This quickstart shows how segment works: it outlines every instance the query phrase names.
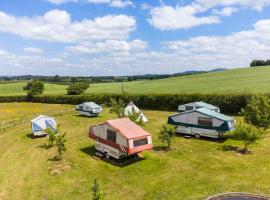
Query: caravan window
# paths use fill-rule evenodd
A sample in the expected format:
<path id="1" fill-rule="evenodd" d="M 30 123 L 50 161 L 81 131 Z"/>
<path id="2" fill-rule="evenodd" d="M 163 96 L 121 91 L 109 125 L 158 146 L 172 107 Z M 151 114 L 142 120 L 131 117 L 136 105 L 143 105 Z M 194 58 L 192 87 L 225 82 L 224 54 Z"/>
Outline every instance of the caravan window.
<path id="1" fill-rule="evenodd" d="M 116 143 L 116 132 L 112 130 L 108 129 L 107 130 L 107 140 L 111 141 L 115 143 Z"/>
<path id="2" fill-rule="evenodd" d="M 83 110 L 83 106 L 79 106 L 79 110 Z"/>
<path id="3" fill-rule="evenodd" d="M 212 118 L 210 118 L 198 117 L 198 125 L 208 126 L 212 126 L 213 122 L 212 123 Z"/>
<path id="4" fill-rule="evenodd" d="M 193 106 L 186 106 L 186 111 L 193 110 Z"/>
<path id="5" fill-rule="evenodd" d="M 146 138 L 142 138 L 144 139 L 134 140 L 133 142 L 133 146 L 136 147 L 148 144 L 148 139 Z"/>

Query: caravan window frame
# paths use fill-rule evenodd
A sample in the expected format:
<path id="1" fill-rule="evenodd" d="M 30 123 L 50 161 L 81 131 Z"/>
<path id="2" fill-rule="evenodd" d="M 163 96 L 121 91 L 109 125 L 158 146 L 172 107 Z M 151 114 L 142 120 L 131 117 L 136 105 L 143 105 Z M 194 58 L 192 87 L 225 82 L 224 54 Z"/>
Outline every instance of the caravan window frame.
<path id="1" fill-rule="evenodd" d="M 186 111 L 189 111 L 194 109 L 194 106 L 188 105 L 186 105 L 185 108 Z"/>
<path id="2" fill-rule="evenodd" d="M 116 131 L 109 129 L 107 129 L 106 139 L 109 141 L 116 143 Z"/>
<path id="3" fill-rule="evenodd" d="M 199 124 L 197 125 L 206 126 L 213 126 L 213 118 L 202 117 L 198 117 L 197 123 Z M 202 122 L 204 123 L 201 123 Z"/>
<path id="4" fill-rule="evenodd" d="M 133 140 L 133 147 L 137 147 L 147 145 L 148 143 L 148 138 L 147 137 L 145 138 Z"/>

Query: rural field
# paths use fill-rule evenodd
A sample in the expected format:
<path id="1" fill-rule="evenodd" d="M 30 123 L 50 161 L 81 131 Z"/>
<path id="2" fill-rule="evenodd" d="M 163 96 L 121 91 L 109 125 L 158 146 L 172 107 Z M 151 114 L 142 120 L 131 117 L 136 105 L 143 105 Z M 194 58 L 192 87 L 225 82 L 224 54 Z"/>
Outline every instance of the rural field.
<path id="1" fill-rule="evenodd" d="M 241 146 L 239 142 L 230 139 L 224 140 L 188 139 L 178 136 L 174 138 L 171 151 L 167 152 L 161 150 L 163 144 L 159 142 L 157 135 L 160 128 L 167 120 L 167 116 L 172 112 L 144 110 L 144 114 L 148 117 L 149 121 L 144 128 L 153 135 L 154 150 L 141 154 L 142 159 L 123 165 L 117 165 L 113 162 L 107 162 L 94 158 L 94 143 L 87 135 L 89 126 L 117 117 L 109 113 L 109 108 L 105 108 L 100 117 L 92 118 L 82 117 L 71 111 L 73 106 L 63 105 L 28 103 L 0 103 L 0 122 L 10 120 L 19 115 L 28 119 L 43 113 L 58 113 L 54 111 L 63 111 L 62 114 L 55 115 L 61 130 L 67 134 L 67 150 L 64 154 L 62 161 L 56 161 L 52 159 L 56 153 L 55 149 L 44 149 L 45 138 L 32 139 L 30 133 L 30 122 L 8 128 L 0 131 L 0 200 L 23 200 L 40 199 L 44 200 L 67 199 L 91 199 L 91 188 L 94 178 L 98 179 L 101 188 L 105 193 L 105 199 L 116 200 L 125 199 L 171 199 L 196 200 L 203 199 L 210 195 L 230 191 L 242 191 L 270 195 L 270 154 L 270 139 L 269 135 L 251 147 L 253 153 L 249 155 L 243 155 L 229 150 L 226 146 Z M 237 120 L 241 120 L 238 116 Z"/>
<path id="2" fill-rule="evenodd" d="M 184 76 L 157 80 L 138 81 L 128 82 L 124 82 L 124 90 L 129 93 L 140 94 L 179 94 L 184 93 L 191 94 L 193 93 L 210 94 L 216 93 L 221 94 L 226 94 L 231 93 L 235 94 L 250 93 L 269 93 L 270 89 L 270 66 L 265 67 L 245 68 L 229 70 L 220 72 L 212 72 L 204 74 Z M 105 93 L 113 93 L 118 94 L 122 92 L 122 83 L 116 82 L 118 83 L 107 83 L 91 84 L 86 93 L 94 94 Z M 17 83 L 0 84 L 0 96 L 25 95 L 25 91 L 21 88 L 27 83 L 21 82 Z M 44 94 L 66 94 L 65 88 L 68 86 L 51 84 L 45 84 L 45 89 Z"/>

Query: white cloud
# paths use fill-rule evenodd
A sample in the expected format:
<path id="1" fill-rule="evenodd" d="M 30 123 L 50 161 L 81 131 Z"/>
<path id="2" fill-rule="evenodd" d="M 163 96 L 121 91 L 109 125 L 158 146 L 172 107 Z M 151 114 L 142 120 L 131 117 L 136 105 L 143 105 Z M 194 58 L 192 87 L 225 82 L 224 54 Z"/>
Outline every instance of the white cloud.
<path id="1" fill-rule="evenodd" d="M 254 24 L 254 29 L 249 31 L 243 31 L 239 32 L 226 36 L 205 36 L 197 37 L 186 40 L 182 40 L 165 42 L 164 44 L 167 49 L 172 51 L 173 54 L 177 54 L 182 57 L 187 56 L 191 58 L 190 62 L 192 62 L 197 61 L 203 66 L 207 66 L 212 67 L 216 66 L 225 67 L 232 67 L 247 66 L 252 59 L 265 59 L 269 57 L 270 45 L 270 20 L 262 20 Z"/>
<path id="2" fill-rule="evenodd" d="M 238 11 L 238 9 L 233 7 L 226 7 L 220 10 L 214 9 L 213 12 L 214 14 L 222 16 L 230 16 L 234 13 Z"/>
<path id="3" fill-rule="evenodd" d="M 125 1 L 121 0 L 112 0 L 110 4 L 111 7 L 115 7 L 122 8 L 126 7 L 131 6 L 133 5 L 132 1 L 128 0 L 123 0 Z"/>
<path id="4" fill-rule="evenodd" d="M 261 10 L 265 7 L 270 5 L 270 0 L 197 0 L 196 2 L 201 5 L 207 8 L 213 8 L 219 6 L 227 6 L 238 5 L 246 7 L 249 7 L 257 10 Z"/>
<path id="5" fill-rule="evenodd" d="M 71 45 L 67 48 L 68 52 L 65 56 L 58 56 L 47 58 L 45 54 L 39 55 L 12 55 L 4 50 L 0 50 L 0 73 L 5 74 L 8 70 L 8 74 L 31 74 L 53 75 L 57 74 L 64 75 L 121 75 L 134 74 L 157 73 L 172 73 L 190 70 L 209 70 L 218 67 L 224 67 L 231 68 L 248 66 L 252 59 L 265 59 L 269 58 L 270 46 L 270 19 L 265 19 L 255 23 L 252 29 L 231 34 L 224 36 L 203 36 L 190 38 L 185 40 L 169 41 L 162 43 L 164 48 L 159 51 L 151 51 L 147 50 L 147 43 L 140 40 L 133 40 L 129 41 L 121 40 L 87 41 L 81 41 L 76 45 Z"/>
<path id="6" fill-rule="evenodd" d="M 160 6 L 150 9 L 150 17 L 148 20 L 151 25 L 158 29 L 163 30 L 167 30 L 186 29 L 197 26 L 204 25 L 220 23 L 221 21 L 221 17 L 231 16 L 233 13 L 237 12 L 241 9 L 246 8 L 251 8 L 257 10 L 261 10 L 265 7 L 270 5 L 270 0 L 255 0 L 257 1 L 249 0 L 195 0 L 190 3 L 184 6 L 178 6 L 180 5 L 173 6 L 167 5 L 162 2 Z M 209 10 L 212 11 L 212 15 L 207 14 Z"/>
<path id="7" fill-rule="evenodd" d="M 25 38 L 51 41 L 64 42 L 74 42 L 86 40 L 93 40 L 116 39 L 127 39 L 130 33 L 135 30 L 136 26 L 136 21 L 133 17 L 124 15 L 108 15 L 103 17 L 99 17 L 92 20 L 90 19 L 84 19 L 80 21 L 76 21 L 72 22 L 70 15 L 68 12 L 60 10 L 51 10 L 42 16 L 28 17 L 18 17 L 7 14 L 3 12 L 0 12 L 0 32 L 6 32 L 13 33 Z"/>
<path id="8" fill-rule="evenodd" d="M 142 41 L 137 39 L 129 42 L 125 41 L 113 40 L 108 40 L 103 42 L 91 43 L 90 42 L 86 43 L 82 43 L 78 45 L 74 46 L 66 47 L 66 50 L 72 52 L 82 54 L 88 54 L 105 53 L 109 53 L 112 55 L 126 55 L 130 53 L 131 52 L 138 52 L 143 50 L 147 48 L 147 42 Z"/>
<path id="9" fill-rule="evenodd" d="M 58 4 L 57 5 L 66 3 L 71 2 L 78 2 L 78 1 L 91 3 L 96 4 L 106 4 L 112 7 L 122 8 L 130 6 L 133 6 L 133 2 L 130 0 L 45 0 L 47 1 L 54 4 Z"/>
<path id="10" fill-rule="evenodd" d="M 0 56 L 5 56 L 9 55 L 9 52 L 8 52 L 4 50 L 1 50 L 0 48 Z"/>
<path id="11" fill-rule="evenodd" d="M 26 51 L 24 52 L 36 54 L 41 54 L 45 52 L 40 48 L 32 47 L 27 47 L 22 50 Z"/>
<path id="12" fill-rule="evenodd" d="M 142 3 L 141 5 L 141 9 L 144 10 L 149 10 L 153 8 L 153 6 L 147 3 Z"/>
<path id="13" fill-rule="evenodd" d="M 150 10 L 151 17 L 149 20 L 150 24 L 154 26 L 154 27 L 162 30 L 166 30 L 187 29 L 196 26 L 208 24 L 212 24 L 219 23 L 220 21 L 218 17 L 213 15 L 202 17 L 196 17 L 195 15 L 199 13 L 206 11 L 199 6 L 194 4 L 182 7 L 176 6 L 175 8 L 171 6 L 166 6 L 156 7 Z"/>
<path id="14" fill-rule="evenodd" d="M 102 3 L 108 4 L 112 1 L 110 0 L 87 0 L 87 2 L 97 4 L 104 4 Z"/>
<path id="15" fill-rule="evenodd" d="M 60 4 L 71 2 L 77 2 L 77 0 L 45 0 L 51 3 L 59 5 Z"/>

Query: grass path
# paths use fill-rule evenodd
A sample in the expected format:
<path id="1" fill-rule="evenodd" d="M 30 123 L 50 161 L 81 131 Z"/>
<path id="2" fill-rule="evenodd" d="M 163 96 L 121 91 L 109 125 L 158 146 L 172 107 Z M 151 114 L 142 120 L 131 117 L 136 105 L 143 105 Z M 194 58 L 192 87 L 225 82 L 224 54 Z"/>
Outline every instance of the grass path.
<path id="1" fill-rule="evenodd" d="M 12 128 L 0 133 L 0 200 L 44 199 L 48 200 L 91 199 L 91 186 L 95 177 L 97 177 L 101 187 L 106 192 L 106 199 L 115 200 L 125 199 L 129 200 L 154 199 L 173 199 L 198 200 L 213 194 L 230 191 L 240 191 L 266 194 L 270 195 L 270 155 L 269 136 L 252 147 L 254 154 L 245 156 L 229 151 L 222 151 L 223 144 L 232 145 L 240 145 L 235 141 L 230 140 L 223 142 L 219 142 L 206 140 L 188 139 L 181 137 L 176 137 L 172 143 L 173 150 L 169 152 L 155 150 L 143 153 L 144 160 L 122 167 L 92 158 L 94 142 L 87 137 L 88 126 L 116 117 L 105 109 L 101 116 L 96 118 L 79 117 L 76 113 L 56 117 L 62 131 L 67 133 L 67 150 L 64 154 L 64 161 L 57 162 L 49 160 L 55 155 L 55 149 L 47 150 L 41 147 L 47 138 L 29 139 L 30 128 L 28 124 Z M 162 145 L 157 139 L 157 134 L 170 112 L 152 111 L 145 111 L 145 114 L 150 120 L 144 128 L 153 135 L 153 141 L 156 148 Z M 16 113 L 25 110 L 25 115 L 32 112 L 31 107 L 36 113 L 35 107 L 41 113 L 51 109 L 71 109 L 67 105 L 54 105 L 17 103 L 18 110 L 14 109 L 14 104 L 0 104 L 0 110 L 11 110 Z"/>

